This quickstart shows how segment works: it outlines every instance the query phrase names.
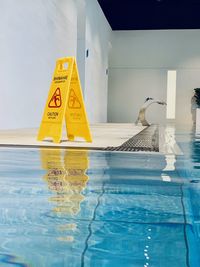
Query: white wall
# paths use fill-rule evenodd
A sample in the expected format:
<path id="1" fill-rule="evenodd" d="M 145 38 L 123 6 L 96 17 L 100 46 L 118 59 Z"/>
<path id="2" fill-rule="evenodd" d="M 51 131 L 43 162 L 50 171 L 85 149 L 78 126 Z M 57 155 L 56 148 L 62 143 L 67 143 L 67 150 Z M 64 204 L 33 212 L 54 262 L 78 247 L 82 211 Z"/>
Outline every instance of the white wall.
<path id="1" fill-rule="evenodd" d="M 0 129 L 35 127 L 39 127 L 52 76 L 55 66 L 55 62 L 57 58 L 69 55 L 76 56 L 77 30 L 76 8 L 73 0 L 51 0 L 47 1 L 37 0 L 33 1 L 29 0 L 2 0 L 0 4 L 1 8 L 0 29 L 0 68 L 1 82 L 0 91 L 1 95 L 0 114 Z"/>
<path id="2" fill-rule="evenodd" d="M 1 96 L 0 111 L 0 129 L 9 129 L 20 128 L 39 127 L 48 93 L 57 58 L 69 56 L 77 56 L 78 65 L 82 84 L 86 100 L 86 107 L 88 111 L 88 115 L 91 122 L 96 122 L 105 121 L 107 117 L 107 77 L 104 72 L 108 64 L 108 48 L 109 36 L 111 30 L 96 0 L 37 0 L 33 1 L 29 0 L 2 0 L 0 4 L 1 9 L 0 28 L 0 69 L 1 81 L 0 92 Z M 89 57 L 86 62 L 85 54 L 86 44 L 89 51 Z"/>
<path id="3" fill-rule="evenodd" d="M 138 31 L 112 32 L 110 27 L 97 1 L 93 0 L 51 0 L 47 1 L 39 0 L 2 0 L 0 4 L 1 8 L 0 29 L 0 70 L 1 80 L 0 129 L 38 127 L 40 123 L 55 64 L 57 58 L 67 56 L 77 56 L 78 63 L 86 105 L 90 122 L 105 122 L 107 118 L 107 93 L 109 98 L 108 111 L 108 120 L 114 122 L 130 122 L 135 121 L 139 108 L 147 96 L 166 100 L 166 93 L 167 69 L 177 69 L 177 99 L 176 120 L 177 124 L 191 124 L 192 120 L 191 109 L 191 97 L 193 93 L 192 89 L 200 86 L 200 30 L 150 31 Z M 162 122 L 165 118 L 165 108 L 158 106 L 149 107 L 148 118 L 150 122 Z M 109 64 L 109 93 L 107 89 L 108 77 L 106 73 Z M 87 48 L 90 53 L 87 59 L 85 55 Z M 110 61 L 108 64 L 108 57 L 111 50 Z"/>
<path id="4" fill-rule="evenodd" d="M 84 94 L 90 122 L 107 122 L 107 97 L 108 77 L 106 73 L 106 69 L 108 68 L 108 60 L 110 48 L 111 29 L 97 1 L 91 0 L 86 0 L 86 34 L 85 41 L 86 39 L 85 47 L 89 52 L 89 56 L 86 60 L 85 71 L 85 92 Z"/>
<path id="5" fill-rule="evenodd" d="M 138 115 L 138 112 L 146 97 L 154 97 L 158 99 L 165 99 L 166 95 L 165 90 L 160 89 L 166 87 L 166 74 L 164 70 L 154 69 L 132 69 L 127 68 L 125 69 L 109 69 L 109 77 L 108 118 L 110 122 L 135 122 Z M 157 122 L 161 123 L 165 116 L 165 107 L 154 104 L 149 107 L 149 112 L 147 115 L 147 121 L 153 122 Z"/>
<path id="6" fill-rule="evenodd" d="M 160 31 L 125 31 L 113 32 L 112 37 L 112 49 L 110 59 L 109 78 L 108 117 L 109 121 L 134 122 L 137 116 L 138 110 L 145 98 L 149 96 L 166 100 L 167 76 L 167 70 L 173 69 L 177 70 L 177 96 L 176 119 L 177 124 L 186 124 L 190 125 L 192 121 L 190 109 L 191 109 L 191 103 L 192 89 L 196 87 L 200 87 L 200 30 L 164 30 Z M 165 111 L 163 107 L 159 106 L 151 106 L 149 110 L 147 118 L 152 122 L 162 122 L 165 118 Z M 122 99 L 126 96 L 126 101 Z"/>
<path id="7" fill-rule="evenodd" d="M 84 96 L 85 86 L 85 66 L 86 62 L 85 51 L 86 50 L 85 46 L 86 40 L 85 42 L 86 28 L 86 0 L 77 0 L 77 64 L 78 66 L 80 79 L 83 93 Z"/>
<path id="8" fill-rule="evenodd" d="M 77 51 L 77 55 L 79 70 L 85 102 L 88 115 L 90 123 L 103 122 L 107 122 L 107 116 L 108 76 L 106 72 L 108 68 L 108 60 L 110 48 L 111 30 L 110 26 L 107 21 L 97 1 L 91 0 L 78 0 L 78 28 Z M 86 51 L 88 51 L 88 57 L 86 57 Z"/>

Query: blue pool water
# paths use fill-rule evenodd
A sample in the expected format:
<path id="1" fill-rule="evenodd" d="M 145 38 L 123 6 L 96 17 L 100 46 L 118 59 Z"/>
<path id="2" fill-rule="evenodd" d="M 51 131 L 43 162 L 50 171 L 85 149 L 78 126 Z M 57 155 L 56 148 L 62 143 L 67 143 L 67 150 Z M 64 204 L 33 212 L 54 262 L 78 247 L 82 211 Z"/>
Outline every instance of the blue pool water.
<path id="1" fill-rule="evenodd" d="M 179 144 L 185 155 L 177 156 L 171 155 L 149 154 L 111 153 L 47 149 L 18 149 L 0 148 L 0 266 L 65 267 L 176 267 L 200 267 L 200 145 L 198 141 L 192 142 L 192 136 L 186 137 L 179 134 Z"/>

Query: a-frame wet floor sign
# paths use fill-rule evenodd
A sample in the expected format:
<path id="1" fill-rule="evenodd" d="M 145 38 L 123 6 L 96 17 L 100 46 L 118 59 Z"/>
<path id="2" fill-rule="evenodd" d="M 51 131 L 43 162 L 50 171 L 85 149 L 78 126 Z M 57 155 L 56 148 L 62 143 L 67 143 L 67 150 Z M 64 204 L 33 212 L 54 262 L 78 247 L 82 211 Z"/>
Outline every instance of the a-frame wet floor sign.
<path id="1" fill-rule="evenodd" d="M 41 141 L 47 137 L 51 137 L 55 143 L 60 143 L 62 136 L 62 130 L 64 121 L 65 119 L 68 139 L 72 141 L 77 137 L 82 137 L 88 142 L 92 142 L 92 139 L 86 112 L 84 104 L 78 71 L 76 61 L 74 57 L 68 58 L 62 58 L 57 60 L 54 74 L 49 93 L 40 127 L 37 140 Z"/>

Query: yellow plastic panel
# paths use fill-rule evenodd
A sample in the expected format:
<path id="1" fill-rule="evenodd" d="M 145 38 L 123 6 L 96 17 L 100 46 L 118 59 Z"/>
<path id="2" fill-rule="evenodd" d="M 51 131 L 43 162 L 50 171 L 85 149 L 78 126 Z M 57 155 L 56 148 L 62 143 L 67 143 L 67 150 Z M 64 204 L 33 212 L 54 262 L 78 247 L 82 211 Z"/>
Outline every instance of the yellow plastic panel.
<path id="1" fill-rule="evenodd" d="M 80 137 L 84 138 L 88 142 L 92 142 L 92 139 L 84 103 L 78 71 L 76 62 L 75 58 L 72 57 L 68 58 L 57 59 L 56 67 L 50 89 L 44 112 L 37 139 L 40 141 L 47 137 L 52 137 L 55 143 L 59 143 L 61 139 L 62 135 L 62 130 L 64 119 L 65 119 L 68 138 L 71 141 L 75 139 L 75 137 Z"/>

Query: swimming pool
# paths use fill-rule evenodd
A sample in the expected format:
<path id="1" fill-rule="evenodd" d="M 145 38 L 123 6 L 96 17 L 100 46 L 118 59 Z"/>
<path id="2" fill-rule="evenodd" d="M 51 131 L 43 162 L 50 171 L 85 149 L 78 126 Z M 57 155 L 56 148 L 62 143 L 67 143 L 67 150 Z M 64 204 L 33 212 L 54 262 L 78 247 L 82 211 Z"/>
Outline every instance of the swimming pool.
<path id="1" fill-rule="evenodd" d="M 191 138 L 186 140 L 179 135 L 180 145 L 185 155 L 139 154 L 83 151 L 50 149 L 20 149 L 0 148 L 0 157 L 0 266 L 69 267 L 87 267 L 91 266 L 116 267 L 192 267 L 200 266 L 199 252 L 200 244 L 200 192 L 199 175 L 200 157 L 198 156 L 200 148 L 198 142 L 191 142 Z M 194 152 L 195 144 L 198 151 Z"/>

